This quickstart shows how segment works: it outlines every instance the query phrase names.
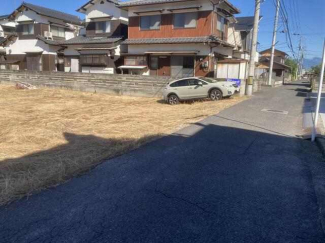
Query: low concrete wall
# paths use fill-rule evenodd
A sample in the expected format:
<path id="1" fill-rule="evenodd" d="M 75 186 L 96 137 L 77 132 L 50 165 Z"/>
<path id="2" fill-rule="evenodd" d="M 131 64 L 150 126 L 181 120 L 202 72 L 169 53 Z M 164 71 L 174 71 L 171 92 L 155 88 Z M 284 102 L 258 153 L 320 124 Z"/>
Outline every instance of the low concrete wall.
<path id="1" fill-rule="evenodd" d="M 90 92 L 99 92 L 120 95 L 145 96 L 146 97 L 161 97 L 163 89 L 168 82 L 171 81 L 171 78 L 162 77 L 144 76 L 122 75 L 95 74 L 75 73 L 53 72 L 16 71 L 6 70 L 0 70 L 0 82 L 7 83 L 27 82 L 28 83 L 37 86 L 42 86 L 60 88 Z"/>

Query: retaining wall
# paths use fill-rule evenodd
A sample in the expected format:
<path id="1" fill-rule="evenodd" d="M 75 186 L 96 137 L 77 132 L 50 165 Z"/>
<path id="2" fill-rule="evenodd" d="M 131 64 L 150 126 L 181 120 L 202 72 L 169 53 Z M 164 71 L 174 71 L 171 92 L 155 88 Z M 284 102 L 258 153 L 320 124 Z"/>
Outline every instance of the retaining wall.
<path id="1" fill-rule="evenodd" d="M 25 82 L 36 86 L 40 86 L 60 88 L 90 92 L 99 92 L 120 95 L 127 95 L 151 97 L 162 97 L 162 91 L 166 84 L 172 80 L 170 77 L 139 76 L 131 75 L 119 75 L 97 74 L 74 73 L 56 72 L 17 71 L 7 70 L 0 70 L 0 82 L 9 83 Z"/>

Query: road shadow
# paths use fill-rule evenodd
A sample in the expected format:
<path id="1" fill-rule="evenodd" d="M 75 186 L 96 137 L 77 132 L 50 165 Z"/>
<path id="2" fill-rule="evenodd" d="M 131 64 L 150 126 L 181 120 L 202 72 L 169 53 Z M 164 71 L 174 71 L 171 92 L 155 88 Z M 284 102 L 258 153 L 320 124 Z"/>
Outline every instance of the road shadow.
<path id="1" fill-rule="evenodd" d="M 310 82 L 301 82 L 297 83 L 285 83 L 284 86 L 298 86 L 310 88 Z"/>
<path id="2" fill-rule="evenodd" d="M 63 133 L 67 143 L 47 150 L 32 153 L 22 157 L 13 159 L 7 159 L 0 162 L 0 204 L 6 202 L 14 200 L 26 195 L 30 195 L 38 191 L 57 185 L 66 181 L 74 176 L 77 176 L 93 168 L 99 164 L 105 159 L 120 155 L 130 151 L 146 143 L 161 137 L 160 135 L 143 137 L 137 140 L 133 139 L 108 139 L 90 135 L 79 135 L 71 133 Z"/>
<path id="3" fill-rule="evenodd" d="M 324 242 L 324 236 L 320 222 L 324 215 L 319 209 L 323 203 L 325 192 L 324 187 L 313 185 L 325 185 L 324 161 L 316 146 L 311 142 L 281 134 L 276 134 L 260 126 L 259 131 L 253 131 L 249 124 L 227 121 L 215 117 L 210 119 L 218 119 L 218 125 L 201 122 L 169 136 L 157 140 L 122 156 L 106 161 L 92 171 L 65 184 L 14 203 L 8 206 L 0 208 L 0 237 L 6 242 L 23 242 L 55 240 L 57 242 L 239 242 Z M 93 137 L 90 141 L 108 146 L 105 140 Z M 82 138 L 75 137 L 70 146 Z M 237 128 L 228 125 L 235 124 Z"/>

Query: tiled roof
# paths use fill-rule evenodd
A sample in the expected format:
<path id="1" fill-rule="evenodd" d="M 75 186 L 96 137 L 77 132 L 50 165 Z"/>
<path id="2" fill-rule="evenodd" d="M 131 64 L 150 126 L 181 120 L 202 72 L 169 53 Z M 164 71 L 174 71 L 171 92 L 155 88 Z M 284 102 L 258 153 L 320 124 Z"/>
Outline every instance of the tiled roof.
<path id="1" fill-rule="evenodd" d="M 1 20 L 5 19 L 9 17 L 9 15 L 2 15 L 0 16 L 0 20 Z"/>
<path id="2" fill-rule="evenodd" d="M 79 36 L 65 41 L 62 43 L 66 45 L 73 44 L 102 44 L 118 42 L 118 41 L 122 40 L 122 37 L 91 37 Z"/>
<path id="3" fill-rule="evenodd" d="M 58 41 L 49 39 L 46 39 L 45 37 L 38 35 L 37 37 L 38 39 L 43 41 L 48 44 L 53 45 L 63 46 L 68 45 L 76 45 L 81 44 L 79 45 L 86 44 L 111 44 L 119 41 L 122 40 L 122 37 L 92 37 L 78 36 L 74 38 L 67 40 Z"/>
<path id="4" fill-rule="evenodd" d="M 60 44 L 60 42 L 58 41 L 53 40 L 49 39 L 46 39 L 45 37 L 38 35 L 37 34 L 36 38 L 42 41 L 47 44 L 59 46 Z"/>
<path id="5" fill-rule="evenodd" d="M 69 14 L 59 11 L 51 9 L 36 5 L 25 2 L 23 2 L 19 8 L 14 12 L 10 15 L 12 15 L 16 14 L 17 11 L 23 7 L 25 7 L 41 15 L 58 19 L 60 19 L 67 23 L 77 24 L 81 25 L 81 21 L 79 17 L 74 15 Z"/>
<path id="6" fill-rule="evenodd" d="M 123 44 L 133 45 L 142 44 L 172 44 L 193 43 L 206 43 L 210 42 L 213 43 L 217 43 L 230 47 L 234 47 L 234 46 L 226 42 L 215 36 L 211 35 L 212 36 L 193 37 L 189 37 L 171 38 L 158 38 L 138 39 L 128 39 L 123 42 Z"/>
<path id="7" fill-rule="evenodd" d="M 187 0 L 128 0 L 130 1 L 122 2 L 121 1 L 120 6 L 123 7 L 139 6 L 143 5 L 160 4 L 167 3 L 180 2 L 184 2 Z M 225 3 L 232 8 L 238 13 L 240 13 L 240 10 L 233 5 L 227 0 L 224 0 L 224 4 Z"/>

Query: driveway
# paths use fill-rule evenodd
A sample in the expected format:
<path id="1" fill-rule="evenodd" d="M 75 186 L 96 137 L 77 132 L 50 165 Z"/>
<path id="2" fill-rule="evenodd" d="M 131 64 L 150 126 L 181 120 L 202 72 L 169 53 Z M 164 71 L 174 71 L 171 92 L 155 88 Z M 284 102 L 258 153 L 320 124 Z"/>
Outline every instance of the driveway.
<path id="1" fill-rule="evenodd" d="M 267 242 L 318 243 L 325 242 L 324 227 L 325 164 L 323 158 L 315 144 L 301 139 L 296 135 L 302 135 L 302 111 L 305 98 L 297 94 L 297 89 L 304 88 L 300 83 L 272 89 L 267 88 L 250 99 L 169 136 L 151 143 L 125 155 L 107 161 L 89 173 L 56 188 L 43 192 L 0 209 L 0 241 L 5 242 L 141 242 Z"/>

